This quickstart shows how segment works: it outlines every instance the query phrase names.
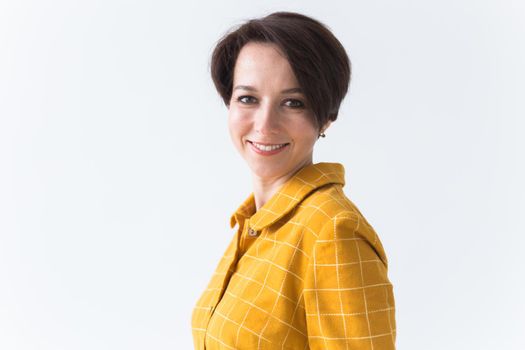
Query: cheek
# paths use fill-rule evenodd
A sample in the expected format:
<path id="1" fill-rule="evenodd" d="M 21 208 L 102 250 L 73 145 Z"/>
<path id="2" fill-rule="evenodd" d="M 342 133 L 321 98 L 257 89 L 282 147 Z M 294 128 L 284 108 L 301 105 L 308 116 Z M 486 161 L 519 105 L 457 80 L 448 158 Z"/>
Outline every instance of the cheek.
<path id="1" fill-rule="evenodd" d="M 234 142 L 241 142 L 240 137 L 244 136 L 249 129 L 249 126 L 247 122 L 247 119 L 242 117 L 242 115 L 234 110 L 230 110 L 228 114 L 228 126 L 230 134 Z"/>
<path id="2" fill-rule="evenodd" d="M 318 134 L 316 129 L 312 122 L 308 120 L 303 120 L 299 123 L 297 123 L 290 129 L 293 131 L 293 135 L 296 142 L 306 146 L 310 145 L 314 146 Z"/>

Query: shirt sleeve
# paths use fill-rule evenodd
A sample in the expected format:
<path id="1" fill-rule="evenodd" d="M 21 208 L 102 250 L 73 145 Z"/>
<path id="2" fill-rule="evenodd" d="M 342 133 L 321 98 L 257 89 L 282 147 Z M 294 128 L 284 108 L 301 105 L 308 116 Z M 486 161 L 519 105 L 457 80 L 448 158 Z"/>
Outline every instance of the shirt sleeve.
<path id="1" fill-rule="evenodd" d="M 387 276 L 387 259 L 380 241 L 372 227 L 359 214 L 345 213 L 334 218 L 324 225 L 314 246 L 304 281 L 304 297 L 308 338 L 310 349 L 385 350 L 395 349 L 396 326 L 393 287 Z"/>

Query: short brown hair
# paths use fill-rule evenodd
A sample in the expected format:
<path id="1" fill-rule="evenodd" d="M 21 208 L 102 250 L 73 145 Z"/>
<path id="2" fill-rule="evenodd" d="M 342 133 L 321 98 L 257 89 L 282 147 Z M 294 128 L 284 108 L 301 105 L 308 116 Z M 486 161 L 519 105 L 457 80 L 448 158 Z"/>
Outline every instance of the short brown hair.
<path id="1" fill-rule="evenodd" d="M 236 60 L 243 46 L 249 42 L 263 42 L 276 44 L 288 60 L 304 94 L 314 113 L 316 126 L 320 129 L 328 120 L 336 121 L 340 105 L 348 90 L 351 72 L 351 64 L 345 49 L 339 41 L 324 24 L 312 18 L 298 13 L 288 12 L 276 12 L 261 18 L 252 19 L 225 34 L 218 42 L 212 54 L 211 67 L 211 75 L 216 88 L 226 105 L 229 106 L 232 93 L 233 75 Z"/>

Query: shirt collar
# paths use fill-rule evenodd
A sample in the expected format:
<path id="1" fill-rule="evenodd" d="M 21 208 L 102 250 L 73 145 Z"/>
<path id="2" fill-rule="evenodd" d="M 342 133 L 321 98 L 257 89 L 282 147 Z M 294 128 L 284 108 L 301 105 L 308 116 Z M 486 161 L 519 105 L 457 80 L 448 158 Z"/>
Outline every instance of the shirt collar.
<path id="1" fill-rule="evenodd" d="M 230 224 L 231 228 L 250 217 L 250 228 L 259 231 L 274 223 L 294 209 L 308 194 L 320 187 L 325 185 L 334 183 L 344 186 L 344 168 L 342 164 L 338 163 L 316 163 L 304 167 L 292 176 L 257 212 L 255 206 L 254 192 L 252 192 L 236 211 L 232 215 L 230 219 Z"/>

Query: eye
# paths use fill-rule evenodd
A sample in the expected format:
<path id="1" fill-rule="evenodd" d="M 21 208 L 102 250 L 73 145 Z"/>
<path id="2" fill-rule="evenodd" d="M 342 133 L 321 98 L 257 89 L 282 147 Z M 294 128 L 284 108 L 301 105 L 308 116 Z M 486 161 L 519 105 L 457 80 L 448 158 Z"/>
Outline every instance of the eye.
<path id="1" fill-rule="evenodd" d="M 305 105 L 302 101 L 295 99 L 287 99 L 284 104 L 288 107 L 296 109 L 303 108 L 305 107 Z"/>
<path id="2" fill-rule="evenodd" d="M 256 99 L 252 96 L 246 95 L 242 95 L 244 96 L 239 96 L 237 99 L 237 101 L 243 104 L 251 104 L 256 102 Z"/>

